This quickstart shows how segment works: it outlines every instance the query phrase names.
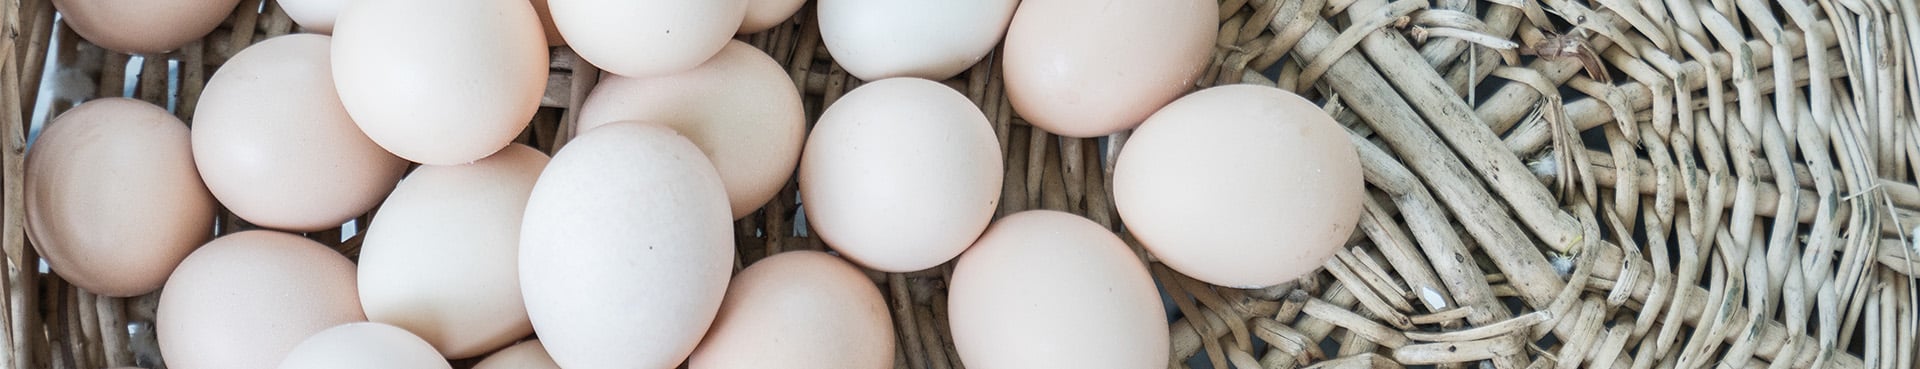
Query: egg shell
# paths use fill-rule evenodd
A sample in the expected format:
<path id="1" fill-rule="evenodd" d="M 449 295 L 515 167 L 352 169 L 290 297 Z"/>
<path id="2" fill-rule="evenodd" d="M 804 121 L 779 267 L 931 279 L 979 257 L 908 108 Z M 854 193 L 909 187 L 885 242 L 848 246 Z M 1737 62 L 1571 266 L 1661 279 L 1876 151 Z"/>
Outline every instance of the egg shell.
<path id="1" fill-rule="evenodd" d="M 345 368 L 368 369 L 450 369 L 451 365 L 439 355 L 427 342 L 403 329 L 386 324 L 361 322 L 344 324 L 321 331 L 305 339 L 279 364 L 278 369 L 334 369 Z"/>
<path id="2" fill-rule="evenodd" d="M 867 276 L 854 266 L 834 256 L 819 251 L 792 251 L 765 258 L 741 271 L 731 283 L 713 327 L 689 359 L 689 369 L 812 368 L 878 369 L 893 368 L 895 340 L 888 308 L 879 290 Z"/>
<path id="3" fill-rule="evenodd" d="M 105 296 L 122 297 L 144 294 L 159 288 L 176 266 L 211 235 L 216 204 L 195 170 L 187 125 L 161 108 L 138 100 L 111 98 L 90 101 L 77 106 L 51 121 L 25 156 L 24 200 L 27 235 L 53 272 L 82 289 Z"/>
<path id="4" fill-rule="evenodd" d="M 1039 210 L 1016 213 L 997 221 L 960 259 L 949 281 L 949 324 L 960 359 L 970 368 L 1166 368 L 1169 357 L 1169 334 L 1164 307 L 1146 268 L 1129 248 L 1110 231 L 1080 216 L 1054 211 Z"/>
<path id="5" fill-rule="evenodd" d="M 161 54 L 183 46 L 210 33 L 236 8 L 239 0 L 157 0 L 135 1 L 107 0 L 53 0 L 54 7 L 63 15 L 64 23 L 87 41 L 110 50 L 132 54 Z"/>
<path id="6" fill-rule="evenodd" d="M 475 365 L 472 369 L 561 369 L 547 353 L 543 344 L 538 340 L 529 340 L 508 347 L 492 354 Z"/>
<path id="7" fill-rule="evenodd" d="M 411 173 L 383 204 L 366 233 L 359 260 L 359 291 L 362 304 L 370 321 L 396 325 L 422 337 L 448 359 L 470 358 L 507 345 L 533 332 L 520 293 L 517 266 L 522 219 L 528 196 L 549 157 L 530 147 L 514 143 L 492 156 L 470 164 L 451 166 L 422 166 Z"/>
<path id="8" fill-rule="evenodd" d="M 720 53 L 697 68 L 665 76 L 640 78 L 605 75 L 579 109 L 577 130 L 582 132 L 614 121 L 633 120 L 662 122 L 693 141 L 714 164 L 727 188 L 732 216 L 737 219 L 753 213 L 785 188 L 795 169 L 806 133 L 806 120 L 799 91 L 783 68 L 763 52 L 741 41 L 730 41 Z"/>
<path id="9" fill-rule="evenodd" d="M 235 233 L 211 241 L 188 257 L 173 274 L 160 296 L 156 319 L 157 340 L 168 367 L 186 369 L 251 369 L 275 367 L 297 345 L 314 333 L 342 324 L 365 321 L 356 292 L 354 263 L 332 249 L 298 236 L 271 231 L 257 230 Z"/>
<path id="10" fill-rule="evenodd" d="M 733 258 L 733 230 L 720 177 L 694 144 L 663 125 L 621 121 L 594 129 L 574 139 L 556 154 L 538 180 L 529 199 L 521 234 L 520 279 L 527 310 L 539 337 L 557 363 L 569 369 L 620 368 L 668 368 L 681 363 L 694 348 L 715 317 L 727 286 Z"/>
<path id="11" fill-rule="evenodd" d="M 568 43 L 581 57 L 595 66 L 612 73 L 634 77 L 665 75 L 691 69 L 715 55 L 739 29 L 747 10 L 748 0 L 712 0 L 692 1 L 670 0 L 547 0 L 555 24 Z"/>
<path id="12" fill-rule="evenodd" d="M 1018 0 L 937 0 L 915 1 L 867 0 L 820 0 L 817 9 L 820 36 L 835 61 L 849 73 L 863 80 L 875 80 L 896 77 L 913 77 L 937 80 L 950 78 L 974 65 L 999 43 L 1014 15 Z"/>
<path id="13" fill-rule="evenodd" d="M 290 19 L 300 26 L 303 31 L 324 34 L 331 33 L 336 18 L 342 9 L 348 4 L 351 0 L 278 0 L 277 3 Z"/>
<path id="14" fill-rule="evenodd" d="M 788 20 L 804 5 L 806 0 L 749 0 L 744 19 L 736 33 L 741 34 L 750 34 L 762 32 L 772 28 Z"/>
<path id="15" fill-rule="evenodd" d="M 410 164 L 373 143 L 354 123 L 341 104 L 332 80 L 328 35 L 296 34 L 272 38 L 241 50 L 213 75 L 201 95 L 192 132 L 194 160 L 206 185 L 229 211 L 258 226 L 293 231 L 314 231 L 338 227 L 344 222 L 367 212 L 392 190 Z"/>
<path id="16" fill-rule="evenodd" d="M 333 73 L 342 103 L 358 126 L 376 143 L 400 157 L 425 164 L 448 165 L 468 163 L 493 154 L 518 136 L 536 111 L 548 79 L 548 55 L 537 15 L 527 0 L 416 0 L 408 1 L 360 1 L 350 4 L 337 19 L 332 48 Z"/>
<path id="17" fill-rule="evenodd" d="M 804 211 L 811 229 L 831 247 L 862 266 L 888 272 L 905 272 L 927 269 L 952 259 L 971 245 L 992 218 L 999 196 L 1003 170 L 998 141 L 985 115 L 964 96 L 949 87 L 923 79 L 897 78 L 871 82 L 847 93 L 825 110 L 811 133 L 801 160 L 799 184 Z"/>
<path id="18" fill-rule="evenodd" d="M 1111 1 L 1099 0 L 1022 1 L 1007 33 L 1002 64 L 1006 93 L 1016 112 L 1031 124 L 1053 134 L 1071 137 L 1103 136 L 1137 126 L 1154 111 L 1190 90 L 1208 65 L 1218 30 L 1218 5 L 1215 0 Z"/>
<path id="19" fill-rule="evenodd" d="M 289 17 L 302 27 L 302 31 L 324 34 L 331 34 L 335 20 L 342 9 L 348 4 L 350 0 L 279 0 L 275 2 L 284 10 Z M 530 0 L 540 17 L 549 46 L 557 46 L 565 44 L 554 27 L 550 18 L 547 14 L 545 0 Z"/>
<path id="20" fill-rule="evenodd" d="M 1196 92 L 1164 107 L 1132 134 L 1116 160 L 1113 179 L 1114 199 L 1119 213 L 1129 231 L 1165 264 L 1201 281 L 1236 288 L 1255 288 L 1287 282 L 1316 270 L 1347 240 L 1357 223 L 1365 193 L 1360 163 L 1346 130 L 1313 103 L 1282 89 L 1253 85 L 1229 85 Z"/>

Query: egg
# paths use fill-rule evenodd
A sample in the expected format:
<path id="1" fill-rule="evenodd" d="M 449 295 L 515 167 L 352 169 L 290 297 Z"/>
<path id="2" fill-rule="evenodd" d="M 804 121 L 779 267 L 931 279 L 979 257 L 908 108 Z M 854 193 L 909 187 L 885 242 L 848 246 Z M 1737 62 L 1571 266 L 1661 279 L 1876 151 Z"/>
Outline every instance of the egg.
<path id="1" fill-rule="evenodd" d="M 329 62 L 329 36 L 298 33 L 270 39 L 241 50 L 217 71 L 203 89 L 192 132 L 194 161 L 209 189 L 232 213 L 258 226 L 293 231 L 314 231 L 338 227 L 344 222 L 367 212 L 392 190 L 409 164 L 378 146 L 353 123 L 336 94 Z"/>
<path id="2" fill-rule="evenodd" d="M 519 343 L 501 350 L 490 355 L 475 365 L 472 369 L 561 369 L 547 353 L 540 341 L 536 339 Z"/>
<path id="3" fill-rule="evenodd" d="M 323 330 L 302 341 L 279 365 L 278 369 L 336 369 L 341 368 L 374 369 L 450 369 L 451 365 L 437 354 L 427 342 L 400 328 L 384 324 L 363 322 L 346 324 Z"/>
<path id="4" fill-rule="evenodd" d="M 548 161 L 548 156 L 526 145 L 513 144 L 492 156 L 470 164 L 451 166 L 421 166 L 407 177 L 381 207 L 366 233 L 359 260 L 359 292 L 362 305 L 370 321 L 395 325 L 417 334 L 447 358 L 459 359 L 477 356 L 511 343 L 533 332 L 520 294 L 517 265 L 522 217 L 533 184 Z"/>
<path id="5" fill-rule="evenodd" d="M 1218 5 L 1215 0 L 1114 1 L 1098 0 L 1022 1 L 1008 30 L 1002 66 L 1006 94 L 1018 114 L 1033 125 L 1053 134 L 1071 137 L 1096 137 L 1135 127 L 1156 110 L 1191 89 L 1208 64 L 1218 29 Z"/>
<path id="6" fill-rule="evenodd" d="M 854 266 L 834 256 L 816 251 L 793 251 L 770 256 L 744 269 L 732 281 L 712 328 L 688 360 L 690 369 L 769 368 L 809 368 L 882 369 L 894 367 L 894 337 L 888 308 L 879 290 L 869 278 Z"/>
<path id="7" fill-rule="evenodd" d="M 1133 133 L 1116 159 L 1113 177 L 1114 202 L 1128 230 L 1164 264 L 1204 282 L 1236 288 L 1258 288 L 1290 281 L 1318 269 L 1347 240 L 1358 221 L 1365 193 L 1360 163 L 1346 131 L 1313 103 L 1282 89 L 1251 85 L 1230 85 L 1203 90 L 1179 99 L 1153 115 Z"/>
<path id="8" fill-rule="evenodd" d="M 547 0 L 556 27 L 579 56 L 595 66 L 612 73 L 633 77 L 647 77 L 674 73 L 694 68 L 720 51 L 739 29 L 747 10 L 748 0 Z"/>
<path id="9" fill-rule="evenodd" d="M 290 19 L 302 27 L 303 31 L 325 34 L 331 33 L 335 19 L 343 8 L 348 4 L 350 0 L 278 0 L 277 3 Z"/>
<path id="10" fill-rule="evenodd" d="M 194 169 L 188 127 L 162 108 L 137 100 L 113 98 L 90 101 L 77 106 L 49 122 L 25 157 L 24 203 L 27 235 L 53 272 L 82 289 L 105 296 L 122 297 L 144 294 L 159 288 L 176 266 L 211 235 L 216 203 Z"/>
<path id="11" fill-rule="evenodd" d="M 556 154 L 538 179 L 529 198 L 521 233 L 520 280 L 527 311 L 538 336 L 558 365 L 574 369 L 627 367 L 666 368 L 680 364 L 694 348 L 714 318 L 727 287 L 733 259 L 733 227 L 720 177 L 694 144 L 664 125 L 621 121 L 603 126 L 577 137 Z"/>
<path id="12" fill-rule="evenodd" d="M 355 1 L 339 15 L 334 32 L 331 67 L 342 104 L 360 128 L 377 144 L 400 157 L 425 164 L 444 165 L 463 164 L 486 157 L 503 148 L 521 133 L 538 107 L 548 79 L 548 55 L 537 15 L 527 0 L 416 0 L 408 1 Z"/>
<path id="13" fill-rule="evenodd" d="M 731 41 L 719 54 L 695 69 L 659 77 L 635 78 L 606 74 L 579 109 L 577 130 L 582 132 L 615 121 L 638 120 L 664 123 L 694 142 L 714 164 L 726 186 L 733 218 L 741 218 L 762 207 L 785 187 L 795 169 L 806 133 L 806 120 L 799 91 L 783 68 L 763 52 L 741 41 Z"/>
<path id="14" fill-rule="evenodd" d="M 999 43 L 1013 16 L 1018 0 L 937 0 L 915 1 L 863 0 L 820 0 L 817 9 L 820 37 L 834 60 L 849 73 L 863 80 L 875 80 L 897 77 L 913 77 L 937 80 L 950 78 L 974 65 Z"/>
<path id="15" fill-rule="evenodd" d="M 85 40 L 107 49 L 123 53 L 152 55 L 166 53 L 205 36 L 219 26 L 238 5 L 239 0 L 157 0 L 135 1 L 105 0 L 53 0 L 53 5 L 62 14 L 64 22 Z"/>
<path id="16" fill-rule="evenodd" d="M 748 0 L 745 16 L 737 32 L 739 34 L 750 34 L 762 32 L 777 26 L 791 18 L 804 4 L 806 0 Z"/>
<path id="17" fill-rule="evenodd" d="M 1055 211 L 1037 210 L 1008 215 L 991 226 L 974 246 L 961 256 L 950 278 L 948 309 L 953 342 L 963 364 L 973 368 L 1166 368 L 1169 358 L 1169 330 L 1160 297 L 1146 268 L 1129 248 L 1110 231 L 1080 216 Z"/>
<path id="18" fill-rule="evenodd" d="M 921 79 L 897 78 L 872 82 L 850 91 L 823 112 L 806 143 L 799 171 L 799 187 L 804 213 L 812 231 L 834 249 L 862 266 L 888 272 L 906 272 L 926 269 L 948 261 L 971 245 L 991 219 L 999 198 L 1003 169 L 997 138 L 984 114 L 963 95 L 945 85 Z"/>
<path id="19" fill-rule="evenodd" d="M 157 340 L 168 367 L 186 369 L 252 369 L 273 367 L 308 336 L 338 325 L 365 321 L 356 292 L 354 263 L 333 250 L 300 236 L 270 231 L 257 230 L 235 233 L 211 241 L 188 257 L 173 274 L 160 296 L 156 315 Z"/>
<path id="20" fill-rule="evenodd" d="M 325 34 L 331 34 L 335 18 L 350 0 L 279 0 L 275 2 L 283 9 L 290 18 L 302 27 L 304 31 Z M 564 45 L 564 41 L 559 36 L 547 14 L 545 0 L 530 0 L 535 10 L 539 14 L 549 45 L 554 46 Z"/>

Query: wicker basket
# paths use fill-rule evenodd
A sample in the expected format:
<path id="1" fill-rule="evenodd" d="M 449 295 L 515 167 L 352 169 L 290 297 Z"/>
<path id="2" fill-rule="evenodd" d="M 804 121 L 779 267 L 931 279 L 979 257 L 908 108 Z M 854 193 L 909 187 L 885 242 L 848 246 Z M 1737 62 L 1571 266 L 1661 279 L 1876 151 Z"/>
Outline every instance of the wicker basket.
<path id="1" fill-rule="evenodd" d="M 1914 174 L 1920 173 L 1920 62 L 1909 50 L 1920 49 L 1920 4 L 1902 0 L 1698 0 L 1688 1 L 1448 0 L 1224 0 L 1214 61 L 1198 87 L 1230 83 L 1277 85 L 1323 103 L 1358 142 L 1370 193 L 1358 231 L 1324 270 L 1292 284 L 1257 291 L 1204 285 L 1153 262 L 1151 269 L 1182 317 L 1171 323 L 1173 367 L 1255 368 L 1491 365 L 1500 368 L 1704 368 L 1913 368 L 1917 315 L 1913 234 L 1920 200 Z M 171 106 L 189 123 L 198 93 L 216 66 L 248 44 L 294 30 L 294 23 L 271 1 L 244 0 L 222 28 L 182 50 L 129 65 L 130 57 L 89 46 L 56 21 L 48 0 L 6 0 L 4 40 L 4 223 L 0 239 L 6 257 L 0 359 L 9 368 L 161 367 L 151 326 L 157 294 L 126 299 L 95 297 L 42 270 L 23 233 L 22 158 L 29 129 L 87 97 L 124 95 Z M 1095 139 L 1060 138 L 1027 126 L 1012 112 L 991 57 L 949 83 L 977 102 L 994 123 L 1008 165 L 999 214 L 1039 208 L 1070 211 L 1122 232 L 1107 190 L 1111 163 L 1127 134 Z M 951 265 L 913 274 L 872 274 L 894 309 L 901 368 L 961 368 L 946 327 L 943 281 Z M 829 60 L 808 7 L 792 21 L 747 39 L 785 65 L 802 92 L 811 117 L 859 83 Z M 571 114 L 599 73 L 563 47 L 554 49 L 548 95 L 521 141 L 547 151 L 565 141 Z M 791 184 L 768 208 L 735 223 L 740 266 L 781 250 L 826 248 L 797 223 Z M 358 241 L 323 231 L 308 236 L 354 256 Z M 53 96 L 41 96 L 42 75 L 64 82 Z M 241 225 L 229 215 L 218 232 L 235 232 Z"/>

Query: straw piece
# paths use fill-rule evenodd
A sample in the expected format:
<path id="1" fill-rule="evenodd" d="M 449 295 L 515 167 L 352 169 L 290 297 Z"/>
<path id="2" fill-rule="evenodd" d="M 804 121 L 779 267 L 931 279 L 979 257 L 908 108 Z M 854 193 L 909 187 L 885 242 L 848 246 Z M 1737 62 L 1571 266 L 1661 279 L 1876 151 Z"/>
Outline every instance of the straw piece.
<path id="1" fill-rule="evenodd" d="M 1371 353 L 1343 357 L 1321 362 L 1308 367 L 1311 369 L 1395 369 L 1402 368 L 1401 364 L 1395 362 L 1383 356 Z"/>
<path id="2" fill-rule="evenodd" d="M 887 286 L 891 294 L 890 302 L 893 306 L 893 320 L 896 326 L 896 333 L 899 341 L 895 344 L 903 348 L 908 363 L 911 368 L 926 368 L 928 359 L 921 341 L 920 325 L 916 321 L 918 317 L 914 312 L 912 299 L 909 293 L 908 282 L 903 274 L 893 273 L 888 275 Z"/>
<path id="3" fill-rule="evenodd" d="M 1428 314 L 1411 316 L 1410 319 L 1414 324 L 1433 324 L 1447 322 L 1464 318 L 1472 314 L 1473 307 L 1457 307 Z M 1410 337 L 1415 333 L 1421 332 L 1408 332 Z M 1439 296 L 1436 292 L 1434 296 Z"/>
<path id="4" fill-rule="evenodd" d="M 1466 318 L 1473 324 L 1486 324 L 1510 317 L 1505 307 L 1498 302 L 1484 277 L 1485 273 L 1468 257 L 1473 254 L 1448 222 L 1449 217 L 1444 213 L 1412 173 L 1374 144 L 1359 137 L 1349 135 L 1350 141 L 1354 143 L 1360 154 L 1365 175 L 1368 182 L 1389 192 L 1405 212 L 1415 238 L 1425 245 L 1421 250 L 1446 285 L 1445 289 L 1458 304 L 1472 308 Z M 1364 204 L 1368 210 L 1363 216 L 1362 226 L 1366 228 L 1367 219 L 1391 219 L 1384 208 L 1369 198 Z M 1442 289 L 1414 284 L 1424 294 L 1438 294 Z"/>
<path id="5" fill-rule="evenodd" d="M 1507 334 L 1539 324 L 1554 321 L 1552 315 L 1545 311 L 1536 311 L 1511 319 L 1492 324 L 1464 330 L 1448 332 L 1405 332 L 1408 338 L 1419 341 L 1442 342 L 1450 342 L 1479 340 Z"/>
<path id="6" fill-rule="evenodd" d="M 263 0 L 240 0 L 230 18 L 232 31 L 227 43 L 229 52 L 217 59 L 223 63 L 240 50 L 253 43 L 254 30 L 258 22 L 258 10 L 262 5 Z"/>
<path id="7" fill-rule="evenodd" d="M 1201 320 L 1207 327 L 1194 327 L 1195 316 L 1186 316 L 1170 324 L 1172 356 L 1176 360 L 1191 356 L 1201 350 L 1201 341 L 1206 340 L 1217 340 L 1229 332 L 1224 321 L 1214 315 L 1204 315 Z M 1261 335 L 1260 319 L 1267 319 L 1271 321 L 1270 315 L 1277 313 L 1281 304 L 1273 301 L 1253 300 L 1239 302 L 1243 307 L 1235 310 L 1246 311 L 1251 318 L 1249 322 L 1250 333 L 1272 344 L 1273 340 Z M 1203 330 L 1209 332 L 1211 336 L 1203 336 L 1199 333 Z"/>
<path id="8" fill-rule="evenodd" d="M 1520 286 L 1526 291 L 1529 305 L 1543 306 L 1552 290 L 1558 290 L 1559 279 L 1551 275 L 1543 257 L 1537 251 L 1521 248 L 1530 244 L 1512 219 L 1505 216 L 1504 211 L 1491 207 L 1495 203 L 1491 195 L 1473 179 L 1460 159 L 1452 156 L 1450 151 L 1429 128 L 1417 124 L 1423 121 L 1404 100 L 1400 100 L 1382 76 L 1357 55 L 1342 54 L 1329 71 L 1347 83 L 1333 83 L 1333 88 L 1349 101 L 1359 115 L 1373 123 L 1372 127 L 1391 143 L 1404 155 L 1430 158 L 1413 162 L 1413 169 L 1436 190 L 1473 234 L 1477 237 L 1504 272 L 1529 276 Z M 1335 35 L 1329 26 L 1318 24 L 1300 42 L 1295 52 L 1312 56 L 1327 51 Z"/>
<path id="9" fill-rule="evenodd" d="M 1638 179 L 1631 187 L 1644 196 L 1657 194 L 1656 179 L 1650 178 L 1654 170 L 1645 159 L 1637 159 L 1629 166 L 1614 162 L 1610 154 L 1589 150 L 1586 154 L 1597 168 L 1631 170 Z M 1773 217 L 1782 214 L 1779 208 L 1783 202 L 1779 200 L 1781 191 L 1771 183 L 1755 183 L 1751 189 L 1755 194 L 1752 203 L 1754 216 Z M 1798 191 L 1793 219 L 1801 223 L 1812 224 L 1819 219 L 1837 219 L 1832 217 L 1823 218 L 1816 215 L 1819 205 L 1817 199 L 1826 197 L 1805 189 Z M 1613 170 L 1596 171 L 1595 179 L 1603 186 L 1609 188 L 1621 187 L 1622 178 Z M 1875 185 L 1894 193 L 1920 190 L 1912 185 L 1878 179 Z M 1902 197 L 1893 205 L 1906 212 L 1913 212 L 1920 209 L 1920 199 L 1906 199 Z M 1897 234 L 1901 231 L 1888 223 L 1881 226 L 1881 233 L 1889 235 Z M 1717 204 L 1702 204 L 1707 206 L 1728 207 L 1733 206 L 1733 199 L 1723 199 Z M 1848 203 L 1835 204 L 1835 210 L 1845 214 L 1852 208 Z M 1735 185 L 1731 183 L 1723 183 L 1712 187 L 1731 192 Z M 1707 171 L 1691 170 L 1698 175 L 1703 175 Z M 1849 219 L 1842 214 L 1837 220 Z"/>
<path id="10" fill-rule="evenodd" d="M 1412 324 L 1404 315 L 1399 313 L 1370 284 L 1365 282 L 1366 278 L 1354 272 L 1339 259 L 1328 260 L 1324 267 L 1334 275 L 1336 280 L 1342 283 L 1349 291 L 1353 291 L 1363 307 L 1375 316 L 1382 317 L 1389 324 L 1401 330 L 1412 329 Z M 1405 304 L 1403 299 L 1400 304 Z"/>
<path id="11" fill-rule="evenodd" d="M 24 43 L 11 39 L 5 42 L 14 44 L 10 55 L 18 58 L 13 62 L 20 76 L 40 76 L 45 71 L 46 63 L 35 63 L 47 59 L 53 34 L 57 32 L 51 25 L 54 21 L 54 8 L 51 4 L 38 1 L 27 1 L 23 4 L 20 0 L 8 0 L 8 9 L 20 9 L 17 13 L 6 15 L 15 22 L 10 24 L 9 29 L 21 30 L 28 33 Z M 40 78 L 24 77 L 16 81 L 20 84 L 18 96 L 22 114 L 32 114 L 31 108 L 37 101 L 42 82 Z M 6 362 L 4 358 L 0 358 L 0 363 Z M 23 115 L 24 120 L 32 117 Z M 22 15 L 30 15 L 24 18 L 18 18 Z"/>
<path id="12" fill-rule="evenodd" d="M 1414 365 L 1486 360 L 1499 355 L 1516 354 L 1523 352 L 1522 345 L 1518 339 L 1511 336 L 1503 336 L 1498 338 L 1460 342 L 1436 343 L 1407 345 L 1394 350 L 1392 354 L 1395 361 L 1404 364 Z"/>
<path id="13" fill-rule="evenodd" d="M 5 305 L 0 311 L 5 313 L 0 322 L 5 324 L 5 333 L 0 333 L 0 343 L 6 347 L 0 354 L 1 363 L 15 369 L 36 368 L 34 329 L 40 325 L 36 314 L 39 307 L 31 290 L 37 285 L 36 278 L 38 259 L 25 241 L 24 172 L 27 126 L 25 120 L 28 108 L 23 98 L 0 98 L 0 122 L 4 122 L 4 133 L 0 133 L 0 205 L 6 209 L 0 217 L 0 252 L 5 255 L 4 270 L 0 272 L 0 287 L 6 287 Z M 14 32 L 7 32 L 0 40 L 0 89 L 15 94 L 20 93 L 20 60 L 15 57 L 17 40 Z M 8 30 L 17 30 L 21 22 L 19 11 L 4 12 L 4 27 Z M 20 9 L 18 0 L 6 0 L 7 9 Z"/>
<path id="14" fill-rule="evenodd" d="M 1292 328 L 1307 337 L 1307 342 L 1319 342 L 1327 337 L 1337 326 L 1327 321 L 1310 316 L 1299 314 L 1310 300 L 1306 293 L 1297 290 L 1286 300 L 1290 303 L 1283 306 L 1280 312 L 1275 315 L 1276 321 L 1295 321 Z M 1324 353 L 1317 349 L 1317 345 L 1308 354 L 1320 353 L 1318 356 L 1290 356 L 1279 350 L 1271 350 L 1259 360 L 1265 368 L 1295 368 L 1303 366 L 1310 360 L 1324 358 Z M 1343 310 L 1349 308 L 1356 302 L 1352 295 L 1341 286 L 1329 286 L 1321 295 L 1323 301 Z"/>

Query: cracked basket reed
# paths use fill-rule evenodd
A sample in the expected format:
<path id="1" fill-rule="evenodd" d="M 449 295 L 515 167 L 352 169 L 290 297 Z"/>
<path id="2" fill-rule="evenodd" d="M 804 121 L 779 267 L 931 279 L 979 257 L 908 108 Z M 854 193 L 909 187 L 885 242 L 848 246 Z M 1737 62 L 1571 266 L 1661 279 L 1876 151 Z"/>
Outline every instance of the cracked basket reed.
<path id="1" fill-rule="evenodd" d="M 1209 286 L 1152 263 L 1153 276 L 1174 296 L 1173 367 L 1258 368 L 1407 366 L 1529 368 L 1912 368 L 1915 360 L 1916 297 L 1913 230 L 1920 205 L 1920 130 L 1913 107 L 1920 106 L 1919 5 L 1900 0 L 1587 0 L 1223 0 L 1214 63 L 1196 87 L 1233 83 L 1276 85 L 1317 100 L 1350 130 L 1362 158 L 1370 194 L 1357 232 L 1325 269 L 1296 283 L 1257 291 Z M 294 30 L 275 4 L 244 0 L 225 25 L 203 40 L 165 56 L 139 59 L 90 47 L 55 22 L 48 0 L 6 0 L 4 51 L 4 236 L 5 269 L 0 361 L 9 368 L 160 367 L 151 328 L 155 296 L 122 299 L 93 296 L 41 271 L 24 235 L 21 184 L 24 141 L 37 113 L 56 114 L 85 98 L 122 95 L 124 81 L 134 80 L 131 96 L 164 105 L 172 101 L 187 122 L 204 81 L 221 62 L 249 43 Z M 1069 140 L 1031 129 L 1010 111 L 992 58 L 948 83 L 982 105 L 1000 139 L 1008 168 L 999 215 L 1036 208 L 1070 211 L 1122 231 L 1107 191 L 1110 163 L 1127 136 Z M 872 274 L 894 309 L 901 368 L 961 368 L 945 326 L 944 267 L 911 274 Z M 808 9 L 786 24 L 746 38 L 787 66 L 813 117 L 857 83 L 826 56 Z M 564 142 L 570 115 L 599 72 L 559 47 L 543 107 L 520 141 L 548 150 Z M 737 223 L 738 264 L 784 250 L 825 248 L 797 225 L 792 184 L 773 204 Z M 325 231 L 310 236 L 353 256 L 358 243 Z M 60 85 L 40 104 L 43 72 Z M 238 228 L 229 216 L 219 232 Z"/>

